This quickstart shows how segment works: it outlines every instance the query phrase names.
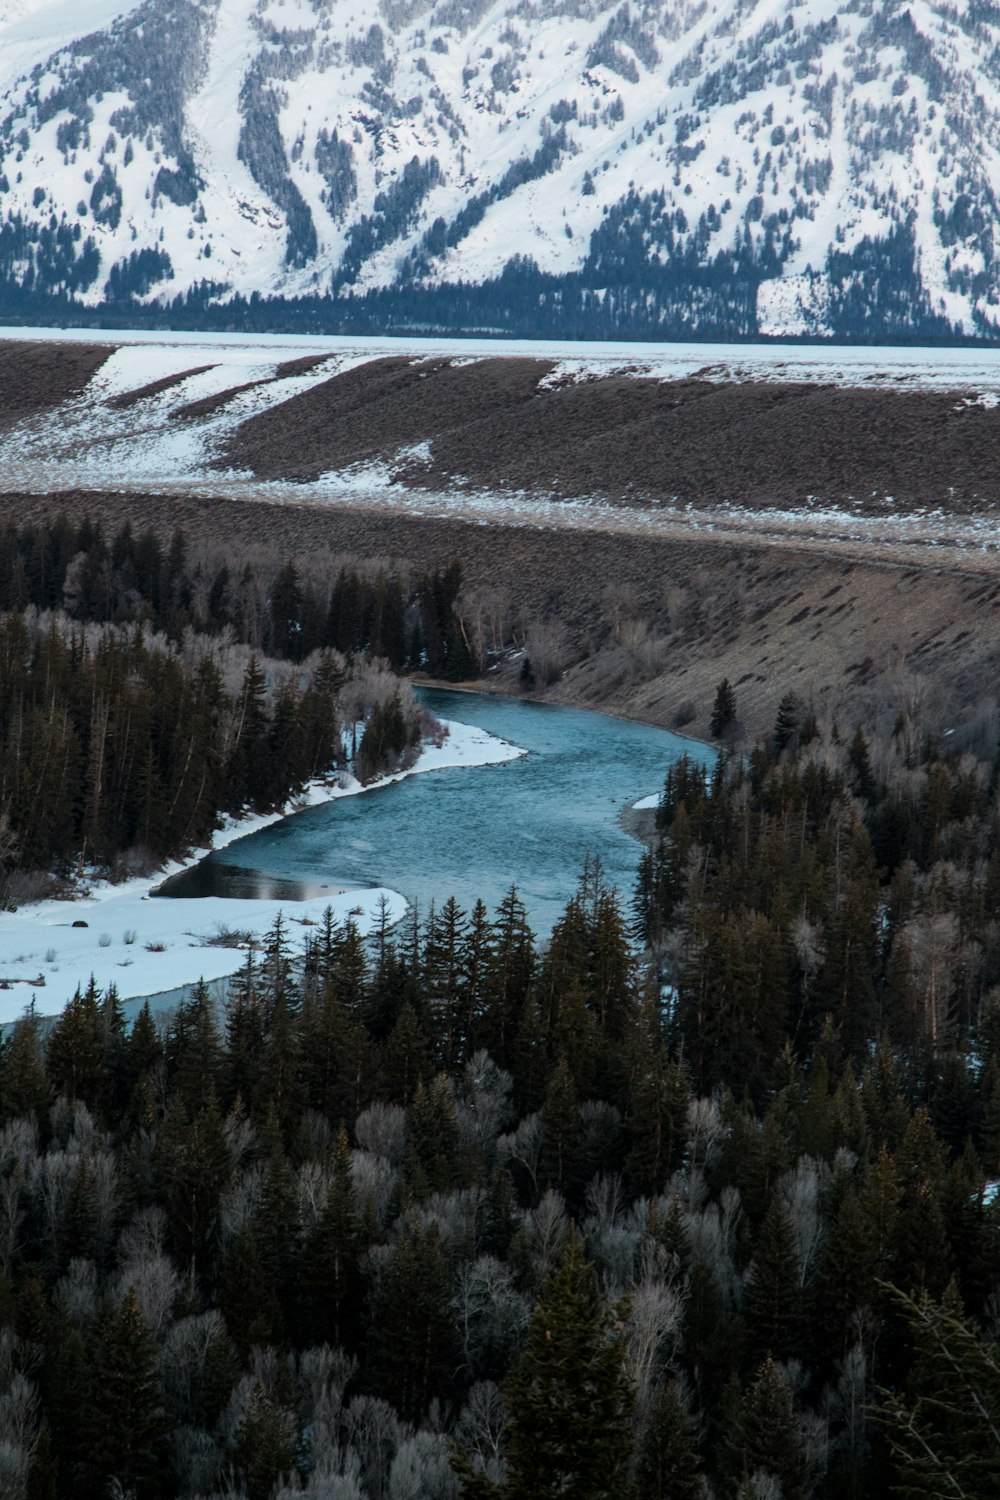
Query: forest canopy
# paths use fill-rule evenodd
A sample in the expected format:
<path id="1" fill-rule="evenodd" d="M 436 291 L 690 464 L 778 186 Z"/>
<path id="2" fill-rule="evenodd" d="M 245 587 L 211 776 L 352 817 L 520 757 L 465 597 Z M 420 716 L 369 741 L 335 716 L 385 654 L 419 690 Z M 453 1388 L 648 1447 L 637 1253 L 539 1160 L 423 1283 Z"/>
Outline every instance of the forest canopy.
<path id="1" fill-rule="evenodd" d="M 199 1497 L 209 1500 L 544 1500 L 843 1500 L 997 1494 L 1000 1483 L 1000 929 L 1000 762 L 926 741 L 904 717 L 886 739 L 824 722 L 784 699 L 767 743 L 725 749 L 709 774 L 685 757 L 669 768 L 633 893 L 616 893 L 590 862 L 547 941 L 535 939 L 516 885 L 492 913 L 466 891 L 368 940 L 328 915 L 296 949 L 281 919 L 246 956 L 221 1008 L 202 985 L 160 1021 L 145 1007 L 130 1026 L 115 992 L 84 983 L 57 1021 L 25 1015 L 0 1044 L 0 1492 L 14 1500 Z M 210 623 L 198 604 L 140 590 L 130 619 L 95 617 L 65 594 L 7 600 L 0 630 L 5 735 L 53 746 L 57 710 L 84 789 L 67 846 L 106 837 L 108 855 L 136 832 L 89 767 L 140 790 L 155 767 L 161 805 L 168 794 L 189 820 L 278 791 L 239 782 L 240 771 L 301 776 L 342 736 L 350 652 L 319 640 L 304 658 L 257 657 L 265 642 Z M 45 836 L 49 791 L 20 797 L 19 838 Z M 231 721 L 259 725 L 252 757 L 233 739 L 212 738 Z M 8 784 L 45 762 L 42 749 L 3 765 Z M 240 647 L 235 683 L 219 664 Z M 104 700 L 107 756 L 97 756 Z"/>

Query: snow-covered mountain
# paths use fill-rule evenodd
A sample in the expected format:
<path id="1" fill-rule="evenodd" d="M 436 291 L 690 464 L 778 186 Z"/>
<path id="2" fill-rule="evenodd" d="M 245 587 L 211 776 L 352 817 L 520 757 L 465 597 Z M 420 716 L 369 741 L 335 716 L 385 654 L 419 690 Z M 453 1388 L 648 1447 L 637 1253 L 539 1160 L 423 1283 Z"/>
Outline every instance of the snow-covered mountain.
<path id="1" fill-rule="evenodd" d="M 254 297 L 291 299 L 300 325 L 458 325 L 575 333 L 818 333 L 877 337 L 995 335 L 1000 323 L 1000 244 L 997 239 L 1000 168 L 1000 8 L 984 0 L 342 0 L 0 0 L 0 311 L 183 301 L 190 318 L 265 316 Z"/>

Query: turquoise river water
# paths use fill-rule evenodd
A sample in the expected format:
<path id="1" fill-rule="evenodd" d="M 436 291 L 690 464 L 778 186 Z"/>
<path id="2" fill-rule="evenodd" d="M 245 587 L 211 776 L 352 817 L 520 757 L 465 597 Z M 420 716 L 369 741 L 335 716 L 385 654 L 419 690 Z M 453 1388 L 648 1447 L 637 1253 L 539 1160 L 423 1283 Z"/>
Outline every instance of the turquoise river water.
<path id="1" fill-rule="evenodd" d="M 454 894 L 465 910 L 480 896 L 491 911 L 515 884 L 536 933 L 547 934 L 573 892 L 586 857 L 597 857 L 626 904 L 634 886 L 640 846 L 620 828 L 620 813 L 640 798 L 660 790 L 668 765 L 684 753 L 708 765 L 714 758 L 713 750 L 655 728 L 591 712 L 479 694 L 424 688 L 419 697 L 436 716 L 474 724 L 527 750 L 527 755 L 501 765 L 433 771 L 297 813 L 212 855 L 162 888 L 163 895 L 290 896 L 320 894 L 323 887 L 389 885 L 422 911 Z"/>

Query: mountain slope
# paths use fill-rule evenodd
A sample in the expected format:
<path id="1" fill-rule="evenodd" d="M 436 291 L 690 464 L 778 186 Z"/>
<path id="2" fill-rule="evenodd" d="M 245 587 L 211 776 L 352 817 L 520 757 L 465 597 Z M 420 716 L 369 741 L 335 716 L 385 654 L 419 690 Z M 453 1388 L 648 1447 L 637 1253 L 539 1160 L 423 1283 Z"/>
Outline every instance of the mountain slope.
<path id="1" fill-rule="evenodd" d="M 383 0 L 379 8 L 334 0 L 90 0 L 74 8 L 15 0 L 16 18 L 0 25 L 0 275 L 6 305 L 53 296 L 86 305 L 185 298 L 192 314 L 252 298 L 331 299 L 324 321 L 494 324 L 519 329 L 516 319 L 571 332 L 820 333 L 879 337 L 995 335 L 1000 294 L 996 182 L 1000 177 L 1000 10 L 987 1 L 771 0 L 625 0 Z"/>

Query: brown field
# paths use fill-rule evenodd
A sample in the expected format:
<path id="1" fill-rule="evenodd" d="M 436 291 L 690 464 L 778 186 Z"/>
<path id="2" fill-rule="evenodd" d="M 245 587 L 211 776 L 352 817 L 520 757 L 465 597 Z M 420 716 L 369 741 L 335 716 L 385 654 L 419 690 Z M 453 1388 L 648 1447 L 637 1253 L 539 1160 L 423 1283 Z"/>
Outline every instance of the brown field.
<path id="1" fill-rule="evenodd" d="M 566 497 L 599 495 L 620 502 L 663 502 L 701 507 L 732 503 L 753 508 L 793 508 L 819 503 L 877 516 L 894 509 L 944 508 L 954 515 L 1000 503 L 1000 409 L 973 404 L 961 393 L 868 389 L 772 382 L 663 381 L 618 374 L 548 385 L 553 365 L 531 358 L 487 358 L 468 364 L 397 357 L 374 360 L 335 376 L 242 423 L 227 441 L 221 462 L 251 469 L 262 479 L 314 479 L 323 472 L 374 458 L 392 461 L 405 446 L 430 443 L 429 461 L 397 464 L 400 479 L 411 485 L 438 487 L 459 480 L 485 487 L 545 492 Z"/>
<path id="2" fill-rule="evenodd" d="M 91 378 L 113 351 L 110 346 L 69 343 L 58 345 L 36 342 L 6 343 L 0 363 L 0 432 L 22 418 L 56 408 L 61 402 L 83 390 Z"/>

